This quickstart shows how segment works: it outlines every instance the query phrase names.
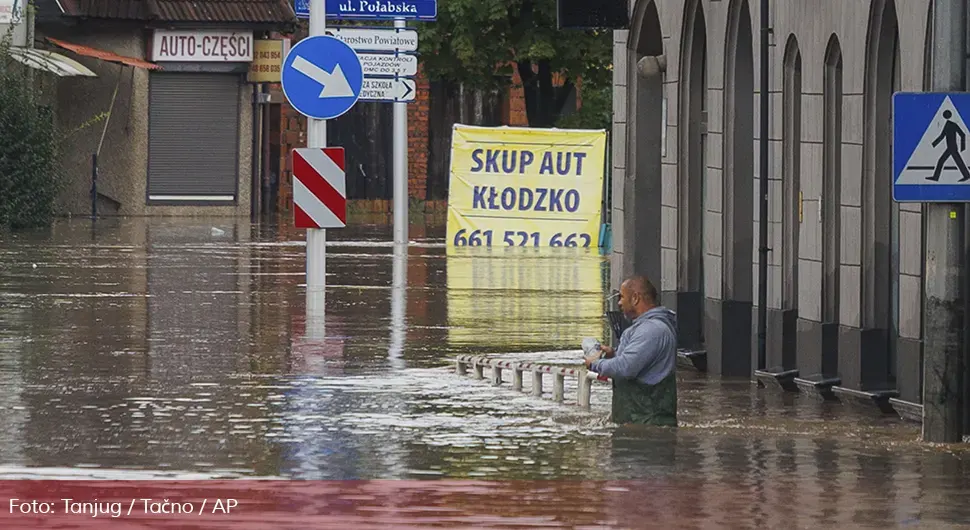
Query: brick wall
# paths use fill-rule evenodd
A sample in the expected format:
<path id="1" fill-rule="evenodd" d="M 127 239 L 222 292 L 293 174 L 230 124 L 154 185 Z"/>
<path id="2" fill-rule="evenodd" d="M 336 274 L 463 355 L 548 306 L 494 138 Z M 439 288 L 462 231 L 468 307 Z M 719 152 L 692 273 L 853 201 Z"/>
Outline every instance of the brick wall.
<path id="1" fill-rule="evenodd" d="M 280 180 L 277 207 L 279 211 L 286 212 L 290 211 L 292 198 L 292 164 L 291 153 L 292 149 L 306 147 L 307 137 L 307 122 L 306 118 L 286 103 L 281 90 L 276 89 L 273 95 L 274 101 L 284 101 L 280 106 L 281 118 L 280 126 L 281 130 L 280 149 Z"/>
<path id="2" fill-rule="evenodd" d="M 505 112 L 505 124 L 515 127 L 527 127 L 528 123 L 526 109 L 524 91 L 522 87 L 522 81 L 516 64 L 512 62 L 512 81 L 507 100 Z"/>
<path id="3" fill-rule="evenodd" d="M 412 198 L 422 199 L 426 198 L 428 168 L 429 140 L 429 109 L 430 85 L 427 78 L 424 74 L 423 65 L 420 64 L 418 74 L 415 79 L 416 91 L 416 96 L 414 101 L 408 104 L 408 195 Z"/>

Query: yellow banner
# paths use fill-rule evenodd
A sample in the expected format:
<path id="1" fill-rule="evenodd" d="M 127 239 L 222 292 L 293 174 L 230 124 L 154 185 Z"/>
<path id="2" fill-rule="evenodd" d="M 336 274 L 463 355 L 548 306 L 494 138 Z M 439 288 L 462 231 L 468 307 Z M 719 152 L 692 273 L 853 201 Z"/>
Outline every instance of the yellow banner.
<path id="1" fill-rule="evenodd" d="M 493 249 L 464 247 L 451 249 L 446 256 L 447 278 L 448 343 L 451 347 L 476 352 L 518 352 L 544 350 L 578 349 L 584 337 L 607 338 L 604 314 L 606 307 L 604 288 L 608 274 L 608 259 L 596 249 L 506 248 Z"/>
<path id="2" fill-rule="evenodd" d="M 606 132 L 601 130 L 538 129 L 455 125 L 453 132 L 447 230 L 448 247 L 474 246 L 495 247 L 509 246 L 598 248 L 605 164 Z"/>

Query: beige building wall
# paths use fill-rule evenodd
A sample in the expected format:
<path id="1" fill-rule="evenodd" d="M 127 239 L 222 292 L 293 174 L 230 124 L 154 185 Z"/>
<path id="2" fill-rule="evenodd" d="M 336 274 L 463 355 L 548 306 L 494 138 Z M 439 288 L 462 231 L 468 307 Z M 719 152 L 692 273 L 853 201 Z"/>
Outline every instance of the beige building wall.
<path id="1" fill-rule="evenodd" d="M 866 330 L 886 330 L 884 345 L 894 351 L 886 362 L 895 375 L 918 370 L 921 330 L 921 288 L 923 231 L 920 204 L 895 204 L 891 198 L 891 95 L 895 90 L 923 91 L 929 1 L 923 0 L 866 0 L 820 3 L 797 0 L 771 1 L 769 169 L 769 366 L 782 363 L 783 328 L 784 311 L 794 311 L 798 321 L 797 360 L 787 360 L 805 376 L 822 352 L 807 352 L 810 328 L 829 322 L 839 327 L 839 370 L 844 384 L 859 387 L 869 366 L 856 358 L 874 351 Z M 760 2 L 752 0 L 631 0 L 631 30 L 614 32 L 613 218 L 614 222 L 613 286 L 633 271 L 651 274 L 664 293 L 664 304 L 675 306 L 691 299 L 683 293 L 696 292 L 702 300 L 700 344 L 721 361 L 715 367 L 726 374 L 743 375 L 757 368 L 759 169 Z M 661 100 L 644 96 L 644 86 L 654 82 L 638 72 L 637 63 L 660 41 L 665 65 L 660 81 L 666 105 L 665 138 L 659 164 L 645 165 L 639 160 L 658 147 L 642 139 L 646 113 L 661 114 Z M 828 319 L 823 307 L 823 248 L 827 240 L 822 217 L 827 208 L 839 209 L 837 316 Z M 696 13 L 701 13 L 706 54 L 705 109 L 692 115 L 687 101 L 691 43 Z M 753 304 L 747 360 L 727 350 L 729 327 L 723 320 L 727 300 L 733 312 Z M 732 78 L 743 76 L 743 60 L 736 51 L 734 35 L 745 33 L 738 20 L 750 20 L 753 91 L 734 97 Z M 841 100 L 826 106 L 826 60 L 834 40 L 841 51 Z M 651 211 L 630 211 L 636 201 L 629 197 L 644 180 L 655 180 L 661 198 Z M 826 204 L 823 191 L 827 163 L 838 162 L 841 180 L 834 204 Z M 659 220 L 659 249 L 643 248 L 652 228 L 630 229 L 643 215 Z M 691 194 L 687 183 L 691 159 L 702 166 L 703 199 Z M 841 139 L 827 148 L 824 124 L 837 111 L 841 113 Z M 897 385 L 908 399 L 919 400 L 918 382 L 898 380 Z M 787 100 L 782 86 L 794 77 L 796 63 L 800 63 L 800 92 L 789 87 Z M 893 27 L 898 28 L 898 64 L 892 69 Z M 703 261 L 701 282 L 689 278 L 692 265 Z M 800 93 L 800 116 L 793 118 L 791 93 Z M 699 137 L 689 134 L 691 117 L 700 118 Z M 693 323 L 692 310 L 680 308 L 681 319 Z M 898 237 L 898 264 L 888 263 Z M 661 35 L 650 30 L 655 9 Z M 732 149 L 733 138 L 753 143 Z M 889 293 L 897 285 L 898 309 Z M 696 244 L 699 252 L 689 252 L 686 245 Z"/>
<path id="2" fill-rule="evenodd" d="M 104 125 L 102 113 L 107 113 L 111 108 L 111 98 L 120 75 L 121 80 L 99 157 L 98 193 L 103 196 L 98 203 L 99 214 L 134 216 L 248 216 L 250 209 L 252 138 L 252 106 L 249 99 L 251 91 L 244 87 L 240 91 L 239 112 L 239 175 L 237 203 L 231 206 L 148 206 L 146 193 L 148 165 L 149 111 L 149 71 L 76 55 L 68 51 L 62 53 L 77 60 L 98 74 L 98 78 L 76 77 L 61 78 L 57 83 L 57 109 L 58 125 L 67 135 L 62 146 L 62 162 L 65 185 L 59 204 L 62 213 L 68 215 L 90 215 L 91 207 L 90 194 L 92 170 L 92 155 L 97 149 Z M 48 36 L 130 57 L 146 59 L 150 32 L 140 27 L 115 23 L 92 23 L 87 29 L 82 25 L 64 29 L 58 34 L 43 34 L 38 36 Z"/>

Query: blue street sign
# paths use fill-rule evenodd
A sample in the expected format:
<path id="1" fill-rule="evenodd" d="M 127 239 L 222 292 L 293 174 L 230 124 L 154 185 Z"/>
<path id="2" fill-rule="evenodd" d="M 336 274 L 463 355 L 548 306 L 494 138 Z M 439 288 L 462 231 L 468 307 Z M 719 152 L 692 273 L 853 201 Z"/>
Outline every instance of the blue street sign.
<path id="1" fill-rule="evenodd" d="M 970 156 L 967 146 L 970 141 L 970 134 L 965 117 L 970 117 L 970 93 L 906 93 L 900 92 L 893 95 L 893 199 L 898 202 L 970 202 L 970 170 L 966 167 Z"/>
<path id="2" fill-rule="evenodd" d="M 299 112 L 307 117 L 324 120 L 336 118 L 349 110 L 358 101 L 363 83 L 363 71 L 360 59 L 352 48 L 335 37 L 327 36 L 312 36 L 302 40 L 292 47 L 283 62 L 281 80 L 283 91 L 290 104 Z"/>
<path id="3" fill-rule="evenodd" d="M 437 20 L 437 0 L 325 0 L 326 17 L 332 19 L 357 19 L 390 20 L 397 18 L 430 21 Z M 298 18 L 309 18 L 309 8 L 310 0 L 294 0 L 294 10 Z"/>

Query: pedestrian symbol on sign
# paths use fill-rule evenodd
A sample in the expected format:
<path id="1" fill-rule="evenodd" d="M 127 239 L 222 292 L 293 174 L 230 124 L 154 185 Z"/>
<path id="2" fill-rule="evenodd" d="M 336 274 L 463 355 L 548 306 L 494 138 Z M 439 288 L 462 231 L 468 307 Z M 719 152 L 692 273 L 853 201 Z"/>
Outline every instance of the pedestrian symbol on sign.
<path id="1" fill-rule="evenodd" d="M 970 93 L 898 92 L 893 95 L 893 111 L 892 164 L 893 170 L 892 197 L 897 202 L 970 202 L 970 159 L 967 155 L 970 132 L 966 118 L 970 116 Z"/>
<path id="2" fill-rule="evenodd" d="M 959 182 L 970 180 L 970 173 L 960 153 L 966 150 L 966 133 L 961 127 L 952 120 L 952 114 L 950 110 L 946 110 L 941 114 L 946 121 L 939 136 L 933 141 L 932 146 L 936 147 L 941 141 L 946 140 L 946 149 L 940 156 L 936 165 L 932 176 L 925 178 L 928 180 L 935 181 L 939 181 L 941 172 L 944 168 L 944 164 L 948 159 L 952 159 L 963 176 Z M 956 137 L 959 135 L 960 139 L 960 145 L 958 150 Z"/>

